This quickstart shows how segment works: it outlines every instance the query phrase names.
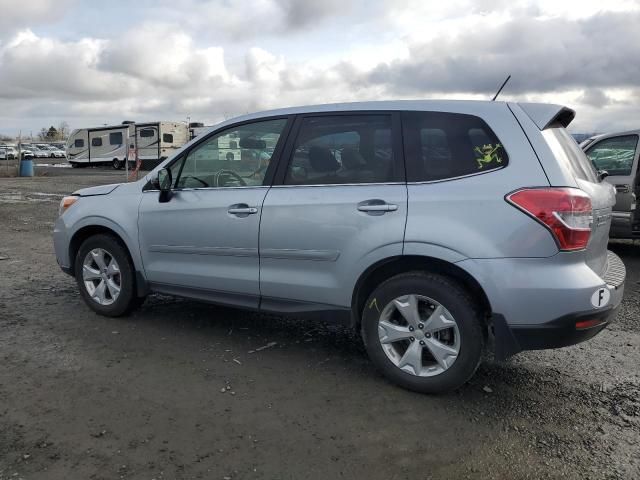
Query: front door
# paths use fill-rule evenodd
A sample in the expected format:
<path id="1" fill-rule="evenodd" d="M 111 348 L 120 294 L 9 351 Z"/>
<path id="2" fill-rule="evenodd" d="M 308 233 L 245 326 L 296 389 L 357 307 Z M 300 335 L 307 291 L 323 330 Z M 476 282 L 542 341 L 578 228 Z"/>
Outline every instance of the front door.
<path id="1" fill-rule="evenodd" d="M 631 236 L 634 219 L 638 220 L 636 197 L 638 193 L 638 182 L 636 181 L 638 172 L 638 135 L 633 134 L 606 138 L 592 144 L 586 151 L 587 155 L 598 170 L 605 170 L 610 175 L 605 179 L 616 187 L 616 203 L 613 209 L 613 216 L 611 230 L 611 236 Z"/>
<path id="2" fill-rule="evenodd" d="M 231 127 L 213 135 L 196 145 L 170 165 L 174 187 L 168 202 L 162 204 L 156 191 L 147 191 L 143 196 L 139 213 L 139 238 L 145 272 L 153 290 L 172 293 L 257 308 L 259 299 L 259 266 L 258 247 L 260 219 L 263 201 L 268 190 L 271 160 L 279 152 L 276 148 L 287 121 L 281 118 Z"/>

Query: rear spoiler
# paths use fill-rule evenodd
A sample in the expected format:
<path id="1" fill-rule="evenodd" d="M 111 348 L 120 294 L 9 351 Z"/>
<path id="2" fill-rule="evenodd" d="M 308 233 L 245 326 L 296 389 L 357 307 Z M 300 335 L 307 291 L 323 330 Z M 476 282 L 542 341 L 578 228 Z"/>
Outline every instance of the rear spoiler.
<path id="1" fill-rule="evenodd" d="M 566 128 L 575 117 L 575 111 L 569 108 L 560 105 L 539 103 L 518 103 L 518 104 L 526 114 L 530 117 L 540 130 L 544 130 L 557 123 Z"/>

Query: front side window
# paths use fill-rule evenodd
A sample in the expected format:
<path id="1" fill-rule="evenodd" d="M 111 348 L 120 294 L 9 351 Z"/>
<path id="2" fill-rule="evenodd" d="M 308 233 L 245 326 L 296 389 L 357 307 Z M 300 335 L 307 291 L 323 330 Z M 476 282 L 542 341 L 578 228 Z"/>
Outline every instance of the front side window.
<path id="1" fill-rule="evenodd" d="M 102 138 L 100 137 L 99 137 L 92 138 L 91 143 L 91 144 L 93 147 L 97 147 L 102 146 Z"/>
<path id="2" fill-rule="evenodd" d="M 163 143 L 173 143 L 173 136 L 172 134 L 164 133 L 163 136 Z"/>
<path id="3" fill-rule="evenodd" d="M 606 170 L 610 175 L 621 176 L 626 176 L 631 175 L 636 150 L 638 143 L 638 135 L 627 135 L 617 137 L 607 138 L 597 143 L 587 151 L 587 155 L 594 165 L 597 170 Z"/>
<path id="4" fill-rule="evenodd" d="M 293 156 L 287 170 L 284 184 L 293 185 L 320 185 L 394 182 L 398 179 L 398 173 L 395 168 L 392 144 L 391 115 L 335 115 L 306 117 L 302 121 L 294 146 Z"/>
<path id="5" fill-rule="evenodd" d="M 84 146 L 84 140 L 82 139 L 75 139 L 74 143 L 74 147 L 79 148 L 85 147 Z"/>
<path id="6" fill-rule="evenodd" d="M 144 138 L 147 137 L 152 137 L 156 134 L 155 133 L 154 129 L 148 128 L 146 129 L 141 129 L 139 135 Z"/>
<path id="7" fill-rule="evenodd" d="M 123 143 L 123 136 L 122 132 L 113 132 L 109 134 L 109 141 L 110 145 L 122 145 Z"/>
<path id="8" fill-rule="evenodd" d="M 240 187 L 245 186 L 258 186 L 263 185 L 267 170 L 271 163 L 271 158 L 286 124 L 287 119 L 276 119 L 237 126 L 214 135 L 192 149 L 187 156 L 175 184 L 176 188 Z"/>
<path id="9" fill-rule="evenodd" d="M 508 162 L 508 156 L 501 142 L 490 128 L 481 118 L 471 115 L 440 112 L 405 112 L 402 117 L 407 166 L 407 177 L 409 181 L 431 181 L 457 177 L 494 170 L 506 166 Z"/>

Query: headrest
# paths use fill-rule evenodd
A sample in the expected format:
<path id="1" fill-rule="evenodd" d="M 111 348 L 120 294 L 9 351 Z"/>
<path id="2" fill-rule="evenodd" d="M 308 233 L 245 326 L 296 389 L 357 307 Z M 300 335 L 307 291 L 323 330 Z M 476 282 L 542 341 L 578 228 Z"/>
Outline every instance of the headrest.
<path id="1" fill-rule="evenodd" d="M 326 147 L 312 146 L 309 151 L 309 161 L 312 168 L 317 172 L 334 172 L 339 169 L 339 165 L 330 149 Z"/>
<path id="2" fill-rule="evenodd" d="M 341 154 L 341 158 L 343 166 L 348 169 L 356 169 L 361 167 L 365 165 L 366 163 L 363 158 L 359 151 L 354 148 L 344 148 Z"/>

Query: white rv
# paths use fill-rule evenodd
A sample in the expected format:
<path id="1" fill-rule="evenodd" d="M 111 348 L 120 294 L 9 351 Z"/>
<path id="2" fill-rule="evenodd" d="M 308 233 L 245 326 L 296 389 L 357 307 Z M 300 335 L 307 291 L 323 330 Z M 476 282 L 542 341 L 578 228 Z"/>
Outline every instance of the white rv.
<path id="1" fill-rule="evenodd" d="M 128 124 L 100 127 L 74 130 L 68 138 L 66 148 L 68 162 L 74 167 L 93 165 L 110 164 L 116 169 L 122 168 L 125 164 L 130 143 L 135 142 L 133 125 Z"/>
<path id="2" fill-rule="evenodd" d="M 171 155 L 176 150 L 180 148 L 189 141 L 189 129 L 185 123 L 175 122 L 155 122 L 151 123 L 139 123 L 135 124 L 135 138 L 138 157 L 146 164 L 154 166 Z"/>
<path id="3" fill-rule="evenodd" d="M 74 130 L 68 139 L 66 150 L 69 163 L 74 167 L 91 165 L 110 164 L 116 169 L 123 168 L 130 148 L 137 149 L 138 158 L 142 161 L 145 167 L 152 168 L 172 154 L 176 150 L 182 147 L 189 139 L 189 129 L 185 123 L 177 122 L 160 122 L 140 123 L 136 124 L 130 122 L 120 125 Z"/>

